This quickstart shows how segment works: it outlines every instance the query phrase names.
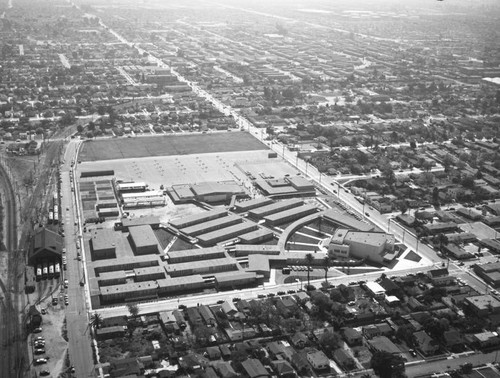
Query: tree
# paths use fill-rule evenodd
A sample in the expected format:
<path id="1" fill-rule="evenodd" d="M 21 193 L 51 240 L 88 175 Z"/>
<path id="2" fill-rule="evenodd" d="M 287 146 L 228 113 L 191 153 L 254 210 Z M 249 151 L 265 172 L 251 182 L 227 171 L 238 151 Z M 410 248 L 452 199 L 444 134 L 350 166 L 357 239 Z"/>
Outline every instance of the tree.
<path id="1" fill-rule="evenodd" d="M 95 329 L 99 329 L 103 321 L 101 315 L 98 313 L 94 313 L 91 318 L 91 320 L 90 325 Z"/>
<path id="2" fill-rule="evenodd" d="M 325 331 L 319 338 L 319 342 L 326 353 L 331 356 L 334 350 L 340 347 L 341 342 L 341 338 L 338 333 L 330 331 Z"/>
<path id="3" fill-rule="evenodd" d="M 442 248 L 449 243 L 449 239 L 448 238 L 445 234 L 441 233 L 440 233 L 438 237 L 439 247 L 439 249 L 442 253 Z"/>
<path id="4" fill-rule="evenodd" d="M 305 257 L 307 268 L 307 278 L 308 286 L 310 286 L 310 268 L 314 260 L 314 258 L 312 254 L 311 253 L 307 253 Z"/>
<path id="5" fill-rule="evenodd" d="M 328 286 L 328 271 L 331 263 L 331 259 L 329 255 L 325 256 L 323 260 L 325 273 L 325 282 L 327 288 Z"/>
<path id="6" fill-rule="evenodd" d="M 78 133 L 82 133 L 84 129 L 85 128 L 81 125 L 78 125 L 77 128 Z"/>
<path id="7" fill-rule="evenodd" d="M 137 304 L 135 303 L 127 303 L 127 307 L 129 312 L 133 319 L 136 319 L 139 313 L 139 309 Z"/>
<path id="8" fill-rule="evenodd" d="M 385 351 L 378 351 L 373 354 L 371 361 L 371 366 L 374 372 L 381 378 L 395 378 L 404 377 L 405 368 L 404 361 L 402 357 Z"/>

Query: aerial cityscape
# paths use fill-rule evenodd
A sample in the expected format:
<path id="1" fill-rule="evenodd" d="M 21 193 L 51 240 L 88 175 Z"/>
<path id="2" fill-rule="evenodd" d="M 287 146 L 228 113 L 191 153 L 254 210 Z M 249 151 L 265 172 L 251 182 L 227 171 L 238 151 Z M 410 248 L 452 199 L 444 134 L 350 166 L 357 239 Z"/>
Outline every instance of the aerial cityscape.
<path id="1" fill-rule="evenodd" d="M 167 377 L 244 378 L 343 377 L 500 378 L 500 133 L 500 1 L 491 0 L 0 0 L 0 378 L 71 377 Z"/>

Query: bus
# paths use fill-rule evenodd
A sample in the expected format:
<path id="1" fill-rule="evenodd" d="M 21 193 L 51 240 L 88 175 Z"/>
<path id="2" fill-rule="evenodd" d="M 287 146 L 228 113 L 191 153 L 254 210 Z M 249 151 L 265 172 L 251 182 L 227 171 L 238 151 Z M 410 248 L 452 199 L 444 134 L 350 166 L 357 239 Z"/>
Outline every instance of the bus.
<path id="1" fill-rule="evenodd" d="M 55 277 L 59 277 L 60 275 L 60 266 L 59 262 L 56 262 L 54 266 L 55 272 L 54 270 Z"/>
<path id="2" fill-rule="evenodd" d="M 51 278 L 54 276 L 54 265 L 52 262 L 48 267 L 48 277 Z"/>
<path id="3" fill-rule="evenodd" d="M 47 262 L 43 262 L 42 273 L 42 278 L 45 279 L 47 278 L 48 274 L 48 266 Z"/>
<path id="4" fill-rule="evenodd" d="M 59 214 L 56 212 L 54 212 L 53 215 L 53 223 L 56 224 L 58 223 L 59 219 Z"/>
<path id="5" fill-rule="evenodd" d="M 54 205 L 58 203 L 58 192 L 56 191 L 54 191 L 53 195 L 53 199 Z"/>
<path id="6" fill-rule="evenodd" d="M 51 224 L 52 224 L 54 219 L 54 215 L 53 211 L 49 211 L 48 223 Z"/>
<path id="7" fill-rule="evenodd" d="M 42 278 L 42 267 L 39 263 L 36 267 L 36 281 L 40 281 Z"/>

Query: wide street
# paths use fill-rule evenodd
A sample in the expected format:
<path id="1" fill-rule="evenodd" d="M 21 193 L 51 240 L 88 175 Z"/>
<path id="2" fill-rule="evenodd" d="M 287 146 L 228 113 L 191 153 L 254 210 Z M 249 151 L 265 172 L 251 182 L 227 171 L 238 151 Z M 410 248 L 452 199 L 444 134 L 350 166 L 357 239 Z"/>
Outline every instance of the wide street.
<path id="1" fill-rule="evenodd" d="M 75 368 L 77 377 L 95 377 L 94 366 L 92 355 L 88 313 L 87 310 L 87 304 L 84 287 L 80 286 L 83 276 L 83 271 L 84 263 L 77 258 L 77 252 L 76 241 L 80 236 L 77 207 L 74 194 L 77 192 L 71 192 L 70 171 L 72 170 L 71 161 L 76 159 L 77 150 L 80 140 L 71 140 L 66 149 L 64 156 L 64 162 L 61 167 L 61 218 L 64 223 L 66 252 L 67 260 L 67 270 L 63 273 L 70 283 L 67 292 L 69 299 L 69 304 L 66 308 L 67 314 L 67 326 L 69 342 L 69 355 L 71 365 Z"/>

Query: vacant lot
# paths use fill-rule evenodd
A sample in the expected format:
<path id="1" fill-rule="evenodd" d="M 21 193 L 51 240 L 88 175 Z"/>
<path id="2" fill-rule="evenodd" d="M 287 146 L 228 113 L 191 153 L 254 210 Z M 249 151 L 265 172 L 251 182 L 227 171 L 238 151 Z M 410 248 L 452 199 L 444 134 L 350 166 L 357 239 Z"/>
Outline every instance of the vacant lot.
<path id="1" fill-rule="evenodd" d="M 88 141 L 84 143 L 78 159 L 84 161 L 92 161 L 107 160 L 127 158 L 136 158 L 156 156 L 185 155 L 200 153 L 263 150 L 269 148 L 246 132 L 227 132 L 223 133 L 217 133 L 190 135 L 171 135 L 159 136 L 111 139 Z"/>

